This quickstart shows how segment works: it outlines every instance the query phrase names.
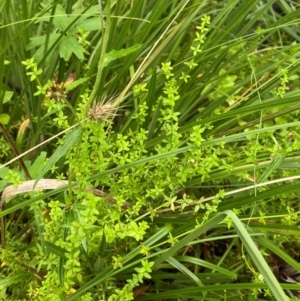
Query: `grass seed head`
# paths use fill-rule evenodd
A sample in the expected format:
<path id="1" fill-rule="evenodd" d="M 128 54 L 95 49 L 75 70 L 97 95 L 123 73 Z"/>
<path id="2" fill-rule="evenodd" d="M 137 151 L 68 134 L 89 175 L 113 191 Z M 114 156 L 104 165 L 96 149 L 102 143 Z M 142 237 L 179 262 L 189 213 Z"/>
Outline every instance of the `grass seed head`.
<path id="1" fill-rule="evenodd" d="M 116 114 L 116 108 L 113 107 L 113 102 L 111 98 L 108 102 L 105 102 L 105 99 L 101 100 L 103 101 L 97 102 L 99 103 L 94 102 L 88 113 L 88 117 L 93 120 L 96 121 L 106 120 L 109 119 L 113 119 Z"/>

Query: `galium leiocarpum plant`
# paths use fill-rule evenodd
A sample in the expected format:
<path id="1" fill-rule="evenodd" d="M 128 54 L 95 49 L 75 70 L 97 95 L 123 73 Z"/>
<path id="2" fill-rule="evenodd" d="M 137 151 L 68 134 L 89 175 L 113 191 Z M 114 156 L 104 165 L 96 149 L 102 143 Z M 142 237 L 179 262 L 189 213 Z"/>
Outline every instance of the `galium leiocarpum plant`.
<path id="1" fill-rule="evenodd" d="M 144 237 L 149 226 L 147 222 L 135 222 L 135 216 L 139 216 L 142 209 L 147 208 L 155 214 L 155 207 L 164 201 L 164 193 L 174 194 L 188 177 L 191 171 L 187 169 L 187 176 L 182 172 L 179 164 L 173 165 L 178 159 L 172 159 L 165 162 L 158 161 L 145 169 L 143 165 L 130 172 L 130 182 L 128 171 L 108 177 L 102 178 L 100 183 L 96 182 L 96 186 L 109 186 L 111 194 L 115 200 L 114 208 L 110 208 L 105 199 L 100 199 L 90 194 L 85 194 L 85 187 L 90 184 L 86 179 L 99 170 L 104 170 L 112 163 L 118 166 L 146 157 L 147 152 L 144 148 L 144 143 L 147 137 L 145 131 L 142 127 L 138 133 L 126 135 L 117 134 L 115 142 L 108 136 L 109 132 L 104 130 L 105 124 L 95 123 L 95 115 L 93 110 L 98 110 L 97 106 L 92 108 L 89 114 L 92 120 L 87 123 L 79 146 L 67 156 L 69 167 L 69 173 L 74 175 L 79 191 L 72 191 L 74 201 L 70 200 L 72 209 L 79 216 L 71 224 L 70 233 L 66 238 L 54 236 L 47 240 L 54 240 L 58 246 L 70 253 L 65 267 L 69 272 L 65 276 L 65 285 L 69 287 L 75 284 L 74 276 L 78 282 L 82 280 L 80 264 L 74 259 L 79 257 L 82 240 L 85 240 L 90 253 L 96 252 L 99 239 L 104 235 L 107 243 L 114 244 L 120 239 L 131 237 L 138 241 Z M 170 76 L 169 69 L 162 69 L 168 80 L 165 85 L 164 95 L 157 100 L 163 103 L 161 108 L 164 118 L 158 121 L 162 124 L 161 130 L 167 137 L 163 144 L 158 146 L 154 151 L 158 153 L 175 148 L 180 142 L 180 136 L 176 137 L 177 125 L 177 115 L 174 111 L 175 101 L 178 96 L 176 89 L 176 79 Z M 121 291 L 117 288 L 116 293 L 112 295 L 108 300 L 117 300 L 127 289 L 129 294 L 135 286 L 142 282 L 143 274 L 137 274 L 137 278 L 133 278 Z M 139 112 L 133 118 L 139 123 L 143 124 L 145 117 L 145 104 L 141 103 Z M 45 225 L 51 225 L 49 233 L 58 233 L 52 229 L 55 222 L 60 230 L 62 220 L 52 220 L 48 223 L 45 218 Z M 129 199 L 134 205 L 124 212 L 124 207 Z M 134 245 L 129 239 L 124 246 L 128 245 L 128 249 L 132 249 Z M 53 210 L 57 211 L 57 204 L 54 208 L 51 204 L 49 214 L 53 215 Z M 174 178 L 173 174 L 178 175 L 181 171 L 183 180 L 178 177 Z M 146 271 L 150 272 L 151 262 L 148 268 L 142 263 Z M 120 264 L 115 264 L 115 268 L 122 267 L 122 259 Z M 125 223 L 120 220 L 125 213 Z M 56 272 L 50 277 L 54 280 Z M 120 257 L 115 256 L 116 260 L 120 261 Z M 102 207 L 101 213 L 97 208 Z M 99 233 L 97 234 L 96 228 L 99 228 Z M 44 285 L 50 285 L 46 281 Z M 98 225 L 95 229 L 96 220 Z M 96 249 L 91 248 L 94 244 Z M 101 225 L 98 219 L 102 220 Z M 118 253 L 117 248 L 114 253 Z M 141 273 L 141 269 L 136 270 Z"/>
<path id="2" fill-rule="evenodd" d="M 37 196 L 30 200 L 35 219 L 41 219 L 39 237 L 35 234 L 33 241 L 38 243 L 29 251 L 30 255 L 21 252 L 21 259 L 39 270 L 47 273 L 42 283 L 31 281 L 28 291 L 30 296 L 45 299 L 104 299 L 117 300 L 134 298 L 132 289 L 150 274 L 158 291 L 163 290 L 165 283 L 156 271 L 180 271 L 184 278 L 182 282 L 175 280 L 170 290 L 156 295 L 161 299 L 184 298 L 189 294 L 194 298 L 205 298 L 200 290 L 209 291 L 211 297 L 219 299 L 229 294 L 229 286 L 224 287 L 227 293 L 213 291 L 213 286 L 206 287 L 208 279 L 199 272 L 206 262 L 199 261 L 200 255 L 196 247 L 205 244 L 202 234 L 206 233 L 208 240 L 238 233 L 250 255 L 261 271 L 265 269 L 250 240 L 242 240 L 249 234 L 242 232 L 244 225 L 238 223 L 234 216 L 226 220 L 226 225 L 218 224 L 225 218 L 217 214 L 236 207 L 236 214 L 250 226 L 249 231 L 256 226 L 266 233 L 272 216 L 257 213 L 263 211 L 267 213 L 272 205 L 264 204 L 263 199 L 273 204 L 277 195 L 258 185 L 253 194 L 238 195 L 232 199 L 228 199 L 222 189 L 276 176 L 279 164 L 293 164 L 298 138 L 282 123 L 271 117 L 277 114 L 274 103 L 278 105 L 281 101 L 265 96 L 269 94 L 276 95 L 282 73 L 274 67 L 283 59 L 278 51 L 263 56 L 263 60 L 274 61 L 269 73 L 275 85 L 262 76 L 266 64 L 259 63 L 246 44 L 239 44 L 238 39 L 222 47 L 220 57 L 211 45 L 221 46 L 220 37 L 225 36 L 226 30 L 221 32 L 217 29 L 226 25 L 212 13 L 211 25 L 202 27 L 211 29 L 202 43 L 189 43 L 193 46 L 179 64 L 175 59 L 178 53 L 173 52 L 161 58 L 160 70 L 154 65 L 144 76 L 152 78 L 133 88 L 136 106 L 123 131 L 117 131 L 109 119 L 103 122 L 96 122 L 103 108 L 99 103 L 90 109 L 93 99 L 89 99 L 89 94 L 82 93 L 74 114 L 78 120 L 86 119 L 79 127 L 81 138 L 66 151 L 66 166 L 65 175 L 71 182 L 76 181 L 76 186 L 60 190 L 61 194 Z M 70 121 L 65 104 L 52 100 L 50 113 L 58 113 L 54 120 L 57 128 L 65 129 Z M 249 56 L 255 63 L 257 80 L 249 86 L 248 74 L 253 72 L 244 56 L 243 49 L 249 52 Z M 87 186 L 104 188 L 113 202 L 113 206 L 104 198 L 87 191 Z M 239 269 L 226 274 L 220 261 L 210 267 L 222 275 L 234 278 Z M 285 196 L 281 190 L 281 200 L 289 204 L 298 187 L 289 183 L 289 196 Z M 14 246 L 7 245 L 7 262 L 16 254 Z M 291 224 L 295 215 L 290 207 L 288 214 L 281 214 Z M 292 102 L 293 94 L 288 92 L 282 96 L 287 105 Z M 290 238 L 298 233 L 295 227 L 287 228 L 283 223 L 283 231 L 294 231 Z M 253 271 L 253 275 L 261 282 L 255 284 L 263 288 L 262 277 Z M 114 119 L 116 124 L 125 124 L 119 122 L 127 114 L 121 114 Z M 140 299 L 153 300 L 155 295 L 147 293 Z M 207 203 L 199 198 L 218 194 Z M 243 111 L 248 104 L 254 105 L 254 112 Z M 240 9 L 241 16 L 248 10 L 244 2 Z M 293 64 L 287 67 L 292 74 L 297 74 Z M 268 243 L 261 238 L 259 242 L 262 250 Z M 285 149 L 290 146 L 288 154 L 280 154 L 280 148 Z M 274 212 L 273 222 L 281 218 L 278 212 Z M 263 107 L 265 99 L 270 99 L 271 106 Z M 115 108 L 121 104 L 120 98 L 113 102 Z M 15 273 L 22 272 L 24 267 L 16 266 Z M 217 282 L 229 284 L 230 280 L 223 278 Z M 255 221 L 259 218 L 266 223 L 265 227 Z M 194 38 L 202 41 L 201 30 Z M 222 138 L 223 133 L 233 129 L 232 133 Z M 182 287 L 193 288 L 193 293 L 185 291 Z M 153 100 L 149 98 L 154 86 L 155 92 Z M 235 231 L 225 228 L 232 225 L 237 226 Z M 268 126 L 268 131 L 262 128 L 262 121 Z M 224 61 L 223 68 L 219 68 L 220 58 Z M 257 101 L 256 97 L 258 90 L 262 101 Z M 195 256 L 189 256 L 191 251 L 194 245 Z M 270 278 L 264 274 L 266 282 L 270 285 Z M 122 4 L 118 3 L 116 8 L 121 12 Z M 72 132 L 61 141 L 67 142 Z M 21 203 L 6 209 L 13 210 Z M 247 62 L 243 68 L 238 68 L 243 62 Z M 192 285 L 183 284 L 192 279 Z M 104 78 L 108 71 L 102 69 Z M 194 186 L 203 186 L 197 191 Z M 249 25 L 246 21 L 242 30 Z M 31 225 L 30 230 L 39 228 Z M 173 276 L 170 272 L 165 279 Z M 123 281 L 117 288 L 118 280 Z M 279 113 L 275 118 L 283 118 Z M 237 63 L 232 65 L 233 57 Z M 215 273 L 209 273 L 209 279 Z M 247 293 L 241 290 L 241 296 Z M 291 51 L 298 46 L 291 46 Z"/>

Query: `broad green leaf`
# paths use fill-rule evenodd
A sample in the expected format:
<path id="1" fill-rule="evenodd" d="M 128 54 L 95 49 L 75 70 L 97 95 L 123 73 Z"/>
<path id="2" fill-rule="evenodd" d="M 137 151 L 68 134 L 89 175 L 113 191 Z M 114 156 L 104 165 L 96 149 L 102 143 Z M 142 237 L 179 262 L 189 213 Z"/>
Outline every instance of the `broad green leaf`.
<path id="1" fill-rule="evenodd" d="M 64 31 L 69 25 L 71 21 L 70 20 L 63 7 L 59 4 L 56 5 L 55 15 L 53 19 L 53 23 L 55 27 L 59 29 L 60 31 Z"/>
<path id="2" fill-rule="evenodd" d="M 45 164 L 46 158 L 47 153 L 45 152 L 41 152 L 39 156 L 35 159 L 34 163 L 30 166 L 29 171 L 32 178 L 34 178 L 38 177 L 38 176 L 42 170 Z"/>
<path id="3" fill-rule="evenodd" d="M 101 28 L 101 23 L 99 15 L 99 7 L 98 5 L 94 5 L 89 8 L 85 11 L 85 9 L 75 9 L 69 17 L 73 22 L 77 16 L 81 15 L 79 19 L 75 23 L 70 31 L 74 33 L 78 32 L 79 29 L 84 29 L 86 32 L 96 30 L 100 30 Z M 88 18 L 92 16 L 94 16 L 94 18 Z"/>
<path id="4" fill-rule="evenodd" d="M 34 37 L 30 39 L 32 41 L 27 45 L 26 46 L 26 50 L 29 50 L 34 48 L 40 45 L 40 46 L 36 51 L 33 56 L 37 63 L 38 63 L 43 59 L 44 53 L 44 47 L 46 39 L 46 36 L 37 36 L 39 37 Z M 57 40 L 58 40 L 61 35 L 59 34 L 50 34 L 49 36 L 48 45 L 48 49 L 52 47 Z M 51 58 L 50 54 L 47 58 L 47 61 L 50 61 Z"/>
<path id="5" fill-rule="evenodd" d="M 52 19 L 53 17 L 53 22 L 54 26 L 60 30 L 60 31 L 64 31 L 68 26 L 70 23 L 70 21 L 63 7 L 59 4 L 57 4 L 56 7 L 54 15 L 52 15 L 49 13 L 48 12 L 43 15 L 43 18 L 39 19 L 39 17 L 36 21 L 36 23 L 41 22 L 49 22 L 51 17 Z M 41 6 L 45 8 L 47 7 L 47 5 L 42 3 L 41 2 Z"/>
<path id="6" fill-rule="evenodd" d="M 82 15 L 81 19 L 79 20 L 82 20 L 82 18 L 86 18 L 85 19 L 91 16 L 99 16 L 99 7 L 98 5 L 94 5 L 87 9 L 85 13 L 83 13 L 85 9 L 81 8 L 77 9 L 73 9 L 75 10 L 71 13 L 77 16 L 78 15 Z"/>
<path id="7" fill-rule="evenodd" d="M 62 6 L 59 3 L 56 7 L 55 14 L 51 15 L 48 13 L 45 14 L 42 19 L 38 19 L 36 22 L 44 21 L 49 22 L 51 17 L 53 18 L 53 23 L 55 27 L 61 31 L 63 31 L 70 26 L 71 23 L 75 21 L 76 17 L 78 19 L 72 26 L 69 30 L 70 32 L 74 33 L 78 31 L 78 28 L 84 29 L 86 31 L 100 30 L 101 26 L 99 17 L 92 18 L 88 19 L 90 16 L 94 16 L 99 15 L 99 9 L 98 5 L 94 5 L 87 10 L 83 9 L 75 9 L 71 14 L 67 14 Z M 46 5 L 41 5 L 44 6 Z"/>
<path id="8" fill-rule="evenodd" d="M 3 191 L 8 184 L 9 182 L 6 180 L 0 180 L 0 191 Z"/>
<path id="9" fill-rule="evenodd" d="M 61 39 L 60 44 L 59 51 L 61 59 L 62 57 L 65 61 L 69 61 L 71 57 L 72 53 L 74 53 L 81 61 L 84 57 L 84 51 L 85 51 L 82 45 L 80 45 L 75 37 L 70 35 L 66 35 L 68 36 L 65 36 Z"/>
<path id="10" fill-rule="evenodd" d="M 38 46 L 44 45 L 46 41 L 46 36 L 38 36 L 30 38 L 30 43 L 26 45 L 26 50 L 30 50 Z M 56 39 L 58 39 L 60 36 L 60 34 L 58 34 L 52 33 L 54 34 L 50 34 L 49 39 L 49 45 L 48 47 L 52 46 Z"/>
<path id="11" fill-rule="evenodd" d="M 101 30 L 102 26 L 101 27 L 101 22 L 99 18 L 100 17 L 95 17 L 93 18 L 92 18 L 76 23 L 76 33 L 77 31 L 78 33 L 79 29 L 83 29 L 86 33 L 87 32 L 98 30 Z"/>

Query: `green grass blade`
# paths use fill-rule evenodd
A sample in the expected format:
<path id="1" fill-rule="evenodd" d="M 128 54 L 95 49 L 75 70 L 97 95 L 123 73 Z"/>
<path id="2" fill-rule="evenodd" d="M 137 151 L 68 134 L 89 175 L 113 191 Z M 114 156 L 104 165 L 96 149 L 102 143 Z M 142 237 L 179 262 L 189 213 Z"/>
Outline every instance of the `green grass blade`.
<path id="1" fill-rule="evenodd" d="M 275 298 L 279 301 L 288 300 L 284 292 L 269 266 L 266 262 L 253 240 L 246 229 L 245 226 L 239 219 L 232 211 L 225 211 L 229 218 L 230 217 L 233 222 L 240 239 L 248 252 L 251 258 L 255 264 L 262 276 L 263 276 L 264 280 L 272 292 Z"/>
<path id="2" fill-rule="evenodd" d="M 7 277 L 8 278 L 2 279 L 0 281 L 0 290 L 3 290 L 8 287 L 17 282 L 28 281 L 28 278 L 32 277 L 32 274 L 30 273 L 20 273 L 15 275 Z"/>
<path id="3" fill-rule="evenodd" d="M 277 170 L 277 169 L 282 163 L 285 159 L 288 153 L 286 152 L 288 151 L 282 151 L 280 155 L 279 153 L 272 161 L 271 164 L 267 167 L 262 175 L 257 182 L 258 183 L 263 183 L 273 172 Z"/>
<path id="4" fill-rule="evenodd" d="M 184 238 L 180 240 L 180 241 L 170 248 L 168 249 L 161 255 L 155 260 L 154 267 L 157 267 L 165 261 L 170 257 L 177 253 L 180 250 L 185 247 L 190 243 L 196 238 L 202 234 L 218 225 L 218 223 L 222 221 L 225 217 L 226 216 L 222 213 L 221 213 L 214 217 L 198 228 L 196 228 L 193 232 L 189 234 Z"/>
<path id="5" fill-rule="evenodd" d="M 237 278 L 237 274 L 227 269 L 223 268 L 204 260 L 197 258 L 189 256 L 175 256 L 174 258 L 181 262 L 190 263 L 194 265 L 198 265 L 204 267 L 209 268 L 209 269 L 218 271 L 219 273 L 227 276 L 231 278 L 231 279 L 235 279 Z"/>
<path id="6" fill-rule="evenodd" d="M 171 257 L 166 260 L 166 261 L 177 270 L 184 274 L 185 275 L 189 278 L 199 286 L 204 286 L 200 279 L 191 271 L 182 264 L 181 261 L 182 258 L 177 258 Z"/>
<path id="7" fill-rule="evenodd" d="M 52 253 L 63 259 L 67 259 L 67 256 L 66 258 L 65 254 L 67 251 L 60 247 L 59 247 L 51 242 L 47 241 L 44 241 L 44 244 L 47 249 Z"/>
<path id="8" fill-rule="evenodd" d="M 300 266 L 299 262 L 294 259 L 290 256 L 283 250 L 281 249 L 271 241 L 268 239 L 264 237 L 257 237 L 256 239 L 260 245 L 261 244 L 264 247 L 268 249 L 275 254 L 285 261 L 285 262 L 291 266 L 296 270 L 299 272 L 300 272 Z"/>

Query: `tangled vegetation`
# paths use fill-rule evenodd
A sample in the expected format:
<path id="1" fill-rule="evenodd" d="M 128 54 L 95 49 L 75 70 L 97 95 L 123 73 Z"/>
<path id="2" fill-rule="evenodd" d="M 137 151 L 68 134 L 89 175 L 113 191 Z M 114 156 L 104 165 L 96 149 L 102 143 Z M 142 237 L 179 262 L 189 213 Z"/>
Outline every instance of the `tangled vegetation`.
<path id="1" fill-rule="evenodd" d="M 299 116 L 300 34 L 299 25 L 300 9 L 297 1 L 178 0 L 166 1 L 91 1 L 0 0 L 1 51 L 0 68 L 0 159 L 1 212 L 0 300 L 78 300 L 82 301 L 157 300 L 297 300 L 299 270 L 299 174 L 300 125 Z"/>

